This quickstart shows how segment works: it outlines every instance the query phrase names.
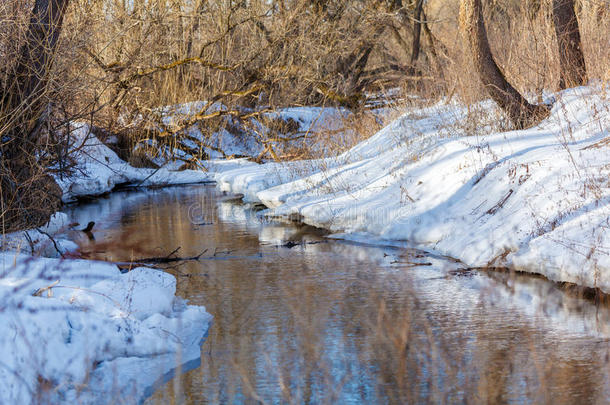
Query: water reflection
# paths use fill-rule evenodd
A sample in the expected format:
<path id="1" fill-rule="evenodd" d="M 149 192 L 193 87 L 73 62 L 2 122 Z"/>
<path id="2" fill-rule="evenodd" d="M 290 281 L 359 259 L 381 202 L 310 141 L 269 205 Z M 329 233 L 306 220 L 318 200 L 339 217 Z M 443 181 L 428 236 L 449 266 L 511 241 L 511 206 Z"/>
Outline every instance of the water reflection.
<path id="1" fill-rule="evenodd" d="M 113 194 L 108 198 L 71 209 L 72 218 L 81 223 L 96 220 L 96 242 L 82 241 L 82 249 L 93 257 L 121 260 L 157 253 L 166 254 L 180 246 L 182 255 L 195 255 L 207 248 L 206 260 L 167 270 L 178 276 L 178 292 L 192 303 L 204 305 L 215 318 L 208 339 L 202 348 L 202 366 L 173 380 L 149 399 L 149 403 L 164 403 L 171 399 L 190 403 L 281 402 L 314 403 L 518 402 L 603 403 L 610 399 L 610 310 L 607 303 L 597 303 L 568 295 L 542 279 L 501 273 L 457 272 L 458 264 L 422 252 L 396 248 L 363 246 L 324 239 L 323 233 L 307 227 L 263 221 L 256 207 L 241 205 L 219 194 L 213 187 L 198 186 Z"/>

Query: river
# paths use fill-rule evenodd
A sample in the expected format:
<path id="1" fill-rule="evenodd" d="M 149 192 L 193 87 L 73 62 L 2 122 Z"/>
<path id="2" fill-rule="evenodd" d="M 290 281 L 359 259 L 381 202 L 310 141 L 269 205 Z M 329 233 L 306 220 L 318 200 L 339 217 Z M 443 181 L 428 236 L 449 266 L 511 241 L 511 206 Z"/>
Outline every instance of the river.
<path id="1" fill-rule="evenodd" d="M 117 261 L 166 255 L 178 248 L 177 256 L 194 256 L 204 252 L 200 260 L 167 267 L 178 279 L 177 294 L 198 305 L 204 305 L 214 318 L 198 367 L 181 373 L 159 388 L 146 403 L 358 403 L 485 402 L 608 403 L 610 399 L 610 308 L 607 297 L 596 300 L 570 293 L 541 278 L 500 271 L 472 271 L 448 258 L 406 247 L 356 243 L 325 238 L 325 231 L 297 224 L 273 221 L 261 216 L 260 207 L 243 204 L 221 193 L 212 184 L 151 190 L 119 191 L 93 201 L 67 207 L 65 211 L 77 222 L 95 221 L 95 241 L 82 237 L 80 250 L 86 257 Z"/>

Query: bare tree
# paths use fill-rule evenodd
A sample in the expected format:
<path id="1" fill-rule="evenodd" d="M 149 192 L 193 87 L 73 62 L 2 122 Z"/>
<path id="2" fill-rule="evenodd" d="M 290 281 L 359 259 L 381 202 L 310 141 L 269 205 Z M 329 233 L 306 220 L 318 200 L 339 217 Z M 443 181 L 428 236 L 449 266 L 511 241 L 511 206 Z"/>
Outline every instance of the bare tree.
<path id="1" fill-rule="evenodd" d="M 25 226 L 34 226 L 43 224 L 60 204 L 59 199 L 61 193 L 54 181 L 47 176 L 41 176 L 41 172 L 37 159 L 37 132 L 38 124 L 48 105 L 47 93 L 49 75 L 61 28 L 68 0 L 35 0 L 27 32 L 17 60 L 4 89 L 0 89 L 0 134 L 2 138 L 0 145 L 0 175 L 2 200 L 1 215 L 3 231 Z"/>
<path id="2" fill-rule="evenodd" d="M 7 88 L 3 89 L 0 105 L 3 115 L 1 128 L 11 133 L 14 142 L 13 151 L 15 144 L 30 140 L 36 122 L 40 117 L 46 106 L 45 95 L 47 91 L 48 77 L 59 36 L 68 0 L 36 0 L 33 9 L 25 40 L 15 67 L 7 83 Z"/>
<path id="3" fill-rule="evenodd" d="M 560 88 L 563 89 L 582 85 L 586 83 L 587 79 L 586 65 L 581 47 L 581 41 L 578 22 L 574 6 L 574 0 L 553 0 L 553 16 L 559 52 L 560 68 Z"/>
<path id="4" fill-rule="evenodd" d="M 481 0 L 460 0 L 460 26 L 469 44 L 473 55 L 474 63 L 480 78 L 486 90 L 492 98 L 505 112 L 515 127 L 521 129 L 535 125 L 550 113 L 545 106 L 530 104 L 506 79 L 504 75 L 494 60 L 489 44 L 483 16 Z"/>
<path id="5" fill-rule="evenodd" d="M 417 0 L 414 11 L 413 21 L 412 36 L 413 34 L 412 43 L 411 56 L 410 58 L 408 74 L 412 77 L 416 72 L 416 65 L 418 57 L 420 52 L 421 36 L 422 20 L 423 0 Z"/>

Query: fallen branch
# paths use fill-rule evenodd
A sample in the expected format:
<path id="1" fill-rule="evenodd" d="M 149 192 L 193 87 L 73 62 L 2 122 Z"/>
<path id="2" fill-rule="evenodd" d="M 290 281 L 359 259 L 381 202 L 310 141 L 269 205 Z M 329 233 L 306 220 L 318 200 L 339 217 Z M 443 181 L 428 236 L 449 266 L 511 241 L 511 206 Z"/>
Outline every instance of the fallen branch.
<path id="1" fill-rule="evenodd" d="M 37 231 L 42 234 L 46 236 L 52 243 L 57 253 L 63 258 L 65 257 L 63 252 L 62 251 L 59 247 L 55 239 L 48 233 L 44 231 L 39 228 L 36 228 Z M 25 233 L 29 238 L 29 235 L 26 231 Z"/>
<path id="2" fill-rule="evenodd" d="M 179 262 L 192 261 L 199 261 L 203 255 L 209 250 L 206 249 L 197 255 L 188 257 L 184 257 L 174 256 L 181 248 L 180 246 L 173 251 L 166 256 L 158 257 L 153 257 L 137 259 L 133 260 L 129 262 L 115 262 L 115 264 L 122 268 L 129 266 L 129 267 L 138 266 L 148 266 L 158 264 L 163 264 Z"/>

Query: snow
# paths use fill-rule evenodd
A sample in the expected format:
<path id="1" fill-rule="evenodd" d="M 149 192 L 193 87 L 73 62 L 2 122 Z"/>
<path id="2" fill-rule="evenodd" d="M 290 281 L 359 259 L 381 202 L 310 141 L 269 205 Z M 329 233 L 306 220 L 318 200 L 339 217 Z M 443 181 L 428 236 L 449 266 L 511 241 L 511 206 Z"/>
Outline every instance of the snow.
<path id="1" fill-rule="evenodd" d="M 532 129 L 503 132 L 489 100 L 469 108 L 454 102 L 410 110 L 369 139 L 338 156 L 295 162 L 257 164 L 245 159 L 204 161 L 207 171 L 174 171 L 170 162 L 159 169 L 133 168 L 92 135 L 87 124 L 75 124 L 72 133 L 75 166 L 71 175 L 56 178 L 66 202 L 82 197 L 107 193 L 118 185 L 155 186 L 215 181 L 224 192 L 242 196 L 246 202 L 268 206 L 265 215 L 292 218 L 333 231 L 335 236 L 371 243 L 422 247 L 460 260 L 466 266 L 500 265 L 543 275 L 552 280 L 598 288 L 610 294 L 610 156 L 606 139 L 610 134 L 610 101 L 599 85 L 557 92 L 550 117 Z M 155 269 L 137 268 L 125 273 L 110 263 L 52 258 L 36 258 L 32 255 L 57 256 L 77 247 L 65 234 L 69 229 L 67 216 L 58 212 L 45 227 L 2 236 L 0 258 L 0 396 L 0 403 L 57 402 L 139 402 L 181 365 L 186 368 L 200 360 L 200 344 L 205 337 L 212 318 L 203 307 L 191 306 L 176 296 L 176 278 Z M 332 126 L 341 110 L 308 108 L 284 109 L 268 117 L 298 122 L 300 132 L 321 131 L 325 124 Z M 255 143 L 224 133 L 216 145 L 236 154 L 260 152 Z M 469 122 L 472 109 L 486 112 L 491 119 L 473 130 Z M 280 226 L 260 235 L 263 242 L 275 243 L 286 238 Z M 232 204 L 221 205 L 221 216 L 232 217 L 242 215 Z M 525 303 L 535 296 L 524 287 L 519 287 Z M 270 130 L 258 121 L 251 123 L 254 132 Z M 191 113 L 188 104 L 178 107 L 186 115 Z"/>
<path id="2" fill-rule="evenodd" d="M 118 185 L 146 186 L 158 186 L 197 183 L 210 181 L 209 175 L 205 172 L 197 170 L 188 170 L 178 171 L 163 167 L 156 169 L 133 167 L 118 157 L 115 153 L 92 134 L 88 125 L 83 123 L 75 123 L 71 133 L 72 143 L 72 157 L 75 161 L 75 166 L 72 174 L 65 176 L 56 175 L 55 180 L 64 192 L 62 198 L 64 202 L 75 201 L 78 197 L 99 195 L 109 192 Z"/>
<path id="3" fill-rule="evenodd" d="M 160 124 L 158 130 L 181 128 L 197 114 L 208 115 L 219 112 L 224 112 L 219 122 L 195 124 L 168 136 L 174 137 L 173 147 L 161 145 L 153 138 L 138 145 L 146 150 L 155 150 L 149 157 L 157 164 L 166 166 L 181 165 L 192 157 L 191 150 L 205 153 L 211 159 L 217 159 L 241 157 L 271 158 L 268 147 L 281 152 L 285 147 L 297 148 L 307 146 L 308 149 L 321 152 L 318 144 L 314 140 L 319 133 L 331 133 L 346 136 L 351 132 L 344 127 L 344 120 L 351 116 L 351 112 L 343 108 L 325 107 L 296 107 L 280 108 L 269 111 L 263 106 L 255 110 L 243 107 L 235 107 L 234 112 L 247 118 L 241 118 L 230 113 L 228 107 L 218 102 L 210 104 L 204 101 L 198 101 L 160 108 L 154 111 Z M 274 129 L 278 124 L 285 127 L 281 132 Z M 282 137 L 283 141 L 272 139 Z"/>
<path id="4" fill-rule="evenodd" d="M 76 243 L 63 236 L 65 232 L 69 227 L 68 215 L 60 212 L 56 212 L 51 217 L 47 224 L 36 229 L 33 229 L 5 234 L 0 235 L 0 251 L 21 252 L 27 252 L 33 255 L 38 254 L 47 257 L 53 257 L 74 250 L 78 247 Z"/>
<path id="5" fill-rule="evenodd" d="M 259 202 L 258 193 L 277 185 L 296 181 L 304 175 L 308 175 L 320 172 L 325 167 L 333 165 L 333 160 L 329 159 L 322 160 L 286 162 L 282 163 L 276 162 L 272 162 L 261 165 L 250 162 L 244 162 L 237 167 L 231 168 L 211 162 L 209 169 L 212 172 L 217 184 L 222 191 L 233 194 L 242 194 L 245 202 Z"/>
<path id="6" fill-rule="evenodd" d="M 173 276 L 154 269 L 136 268 L 124 274 L 113 264 L 54 258 L 76 249 L 77 245 L 69 236 L 71 229 L 66 213 L 55 213 L 44 227 L 2 235 L 0 258 L 0 322 L 3 326 L 0 341 L 0 403 L 67 402 L 89 403 L 138 402 L 151 394 L 155 387 L 167 380 L 177 368 L 188 369 L 200 360 L 200 347 L 210 325 L 211 317 L 203 307 L 187 305 L 185 301 L 175 296 L 176 281 Z M 71 133 L 73 168 L 69 175 L 56 175 L 56 180 L 63 191 L 62 201 L 68 202 L 84 196 L 93 196 L 109 192 L 119 184 L 144 187 L 206 182 L 210 180 L 209 174 L 202 171 L 134 168 L 91 134 L 87 124 L 74 123 Z"/>
<path id="7" fill-rule="evenodd" d="M 550 117 L 535 127 L 519 131 L 501 131 L 492 123 L 476 129 L 474 136 L 468 126 L 468 108 L 455 103 L 411 110 L 372 137 L 334 159 L 257 165 L 245 163 L 237 168 L 217 167 L 214 175 L 222 190 L 243 195 L 248 202 L 260 202 L 270 208 L 268 215 L 297 217 L 308 224 L 329 229 L 337 233 L 355 233 L 382 240 L 401 240 L 451 256 L 471 266 L 483 266 L 493 263 L 544 275 L 554 281 L 569 282 L 610 292 L 610 242 L 609 238 L 610 156 L 604 141 L 610 132 L 610 101 L 598 85 L 567 90 L 553 95 L 554 103 Z M 474 107 L 484 111 L 493 111 L 493 105 L 488 100 Z"/>
<path id="8" fill-rule="evenodd" d="M 182 299 L 175 297 L 176 280 L 173 276 L 157 270 L 146 268 L 136 268 L 123 274 L 112 264 L 91 261 L 38 258 L 6 252 L 0 254 L 0 318 L 3 328 L 0 338 L 0 403 L 61 402 L 107 403 L 116 400 L 137 402 L 150 393 L 155 384 L 162 382 L 164 376 L 179 364 L 195 361 L 200 358 L 200 345 L 207 332 L 212 317 L 201 307 L 187 305 Z M 46 392 L 43 386 L 45 381 L 52 385 Z"/>

